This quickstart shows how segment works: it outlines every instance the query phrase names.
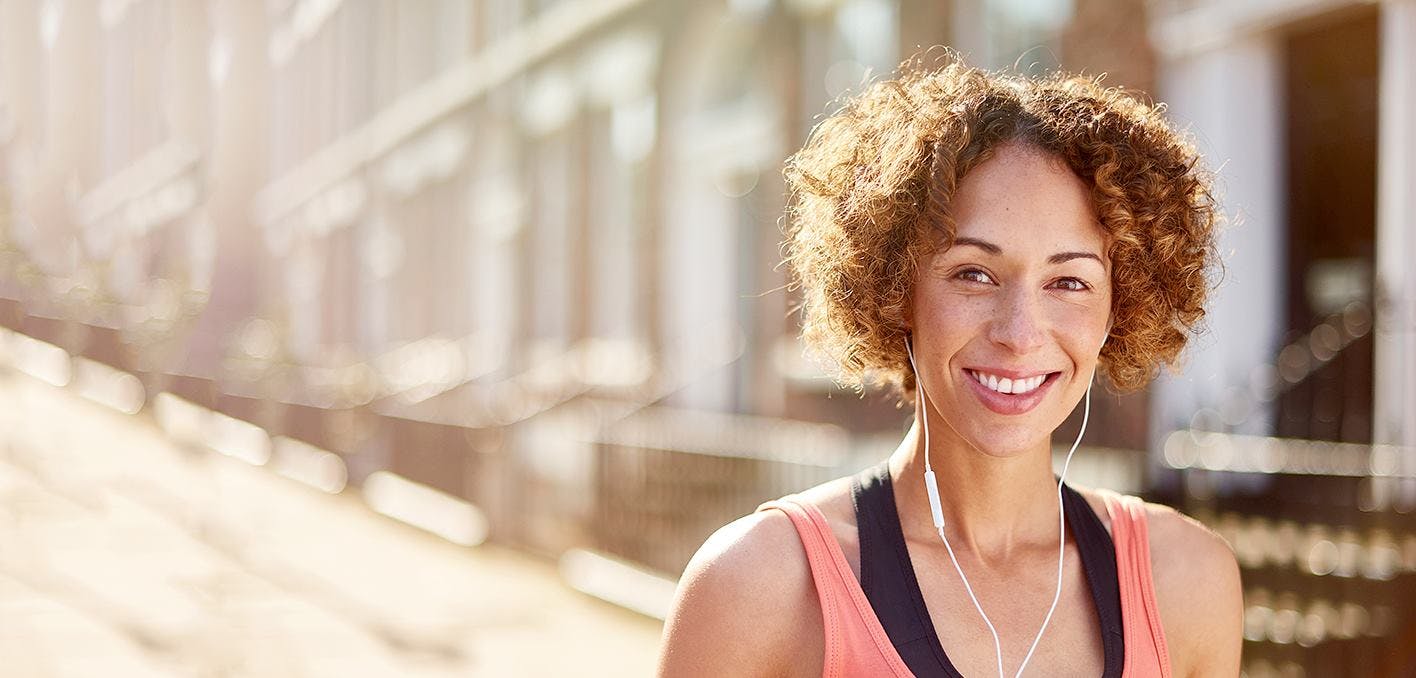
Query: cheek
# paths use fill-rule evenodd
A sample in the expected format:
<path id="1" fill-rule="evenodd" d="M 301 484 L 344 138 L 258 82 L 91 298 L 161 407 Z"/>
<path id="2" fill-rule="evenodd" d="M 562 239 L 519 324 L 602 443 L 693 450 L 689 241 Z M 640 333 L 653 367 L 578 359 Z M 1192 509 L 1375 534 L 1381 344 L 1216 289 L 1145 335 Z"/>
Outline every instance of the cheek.
<path id="1" fill-rule="evenodd" d="M 1051 318 L 1052 325 L 1059 330 L 1057 334 L 1064 348 L 1081 362 L 1094 360 L 1106 340 L 1109 311 L 1103 306 L 1087 308 L 1068 305 L 1056 309 Z"/>
<path id="2" fill-rule="evenodd" d="M 927 310 L 923 320 L 931 329 L 941 345 L 955 347 L 966 343 L 970 337 L 980 333 L 997 311 L 986 296 L 947 295 L 939 298 L 935 304 Z"/>
<path id="3" fill-rule="evenodd" d="M 1058 309 L 1058 324 L 1072 329 L 1080 334 L 1095 335 L 1104 334 L 1108 320 L 1108 311 L 1102 304 L 1095 304 L 1086 306 L 1068 305 Z"/>

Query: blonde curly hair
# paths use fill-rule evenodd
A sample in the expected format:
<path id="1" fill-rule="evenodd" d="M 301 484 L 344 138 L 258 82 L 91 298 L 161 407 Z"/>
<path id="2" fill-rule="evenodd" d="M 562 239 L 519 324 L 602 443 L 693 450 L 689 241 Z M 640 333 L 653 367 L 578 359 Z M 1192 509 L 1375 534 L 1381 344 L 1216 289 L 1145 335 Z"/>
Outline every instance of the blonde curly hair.
<path id="1" fill-rule="evenodd" d="M 902 343 L 917 270 L 928 255 L 951 244 L 956 230 L 949 204 L 963 176 L 1005 142 L 1022 141 L 1061 158 L 1090 189 L 1093 207 L 1108 237 L 1113 287 L 1113 325 L 1100 354 L 1098 371 L 1108 377 L 1114 393 L 1142 389 L 1165 364 L 1172 365 L 1203 318 L 1214 264 L 1218 210 L 1211 192 L 1212 178 L 1192 143 L 1163 118 L 1164 105 L 1147 103 L 1120 89 L 1103 87 L 1098 79 L 1062 73 L 1035 78 L 979 70 L 947 52 L 944 66 L 926 70 L 918 58 L 904 62 L 895 78 L 874 83 L 817 126 L 804 147 L 787 161 L 785 174 L 790 194 L 784 251 L 794 288 L 801 288 L 802 336 L 810 348 L 835 362 L 838 382 L 861 390 L 868 382 L 893 387 L 903 403 L 913 401 L 913 378 Z"/>

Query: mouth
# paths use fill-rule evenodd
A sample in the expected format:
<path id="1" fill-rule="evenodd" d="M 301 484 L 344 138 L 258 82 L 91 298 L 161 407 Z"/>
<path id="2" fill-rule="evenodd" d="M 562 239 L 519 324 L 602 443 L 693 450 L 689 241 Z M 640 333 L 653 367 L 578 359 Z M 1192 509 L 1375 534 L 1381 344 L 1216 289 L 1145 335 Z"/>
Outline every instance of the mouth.
<path id="1" fill-rule="evenodd" d="M 1010 373 L 1002 375 L 993 372 L 964 368 L 965 380 L 969 385 L 969 390 L 990 410 L 1000 414 L 1010 415 L 1023 414 L 1033 409 L 1061 376 L 1061 372 Z"/>

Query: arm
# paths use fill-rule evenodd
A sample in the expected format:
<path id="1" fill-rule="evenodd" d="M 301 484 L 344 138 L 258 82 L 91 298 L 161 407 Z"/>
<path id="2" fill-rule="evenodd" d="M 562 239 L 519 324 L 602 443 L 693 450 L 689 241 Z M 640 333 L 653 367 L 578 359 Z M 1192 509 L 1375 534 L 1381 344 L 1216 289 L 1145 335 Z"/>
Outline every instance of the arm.
<path id="1" fill-rule="evenodd" d="M 796 658 L 802 625 L 798 620 L 814 618 L 804 607 L 817 605 L 807 559 L 790 519 L 779 511 L 765 511 L 740 518 L 715 532 L 696 553 L 683 573 L 666 623 L 660 651 L 658 674 L 661 678 L 681 676 L 777 676 L 785 674 Z"/>
<path id="2" fill-rule="evenodd" d="M 1239 567 L 1232 550 L 1224 539 L 1199 522 L 1167 507 L 1149 505 L 1148 521 L 1152 526 L 1152 560 L 1158 601 L 1175 676 L 1189 678 L 1233 677 L 1240 675 L 1242 646 L 1243 594 Z"/>

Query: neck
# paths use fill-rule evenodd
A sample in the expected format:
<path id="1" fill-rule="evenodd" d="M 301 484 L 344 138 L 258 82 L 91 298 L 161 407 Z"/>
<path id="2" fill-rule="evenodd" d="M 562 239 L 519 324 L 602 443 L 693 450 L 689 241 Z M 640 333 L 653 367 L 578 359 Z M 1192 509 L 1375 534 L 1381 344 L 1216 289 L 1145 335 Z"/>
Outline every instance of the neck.
<path id="1" fill-rule="evenodd" d="M 1035 448 L 1010 457 L 998 457 L 982 452 L 957 436 L 945 423 L 937 418 L 930 419 L 929 460 L 936 477 L 947 537 L 955 552 L 965 551 L 986 564 L 1004 562 L 1042 547 L 1055 551 L 1058 538 L 1059 508 L 1057 498 L 1057 482 L 1052 472 L 1050 443 L 1046 439 Z M 917 408 L 916 421 L 888 462 L 905 538 L 938 543 L 938 534 L 933 525 L 924 479 L 926 450 Z"/>

